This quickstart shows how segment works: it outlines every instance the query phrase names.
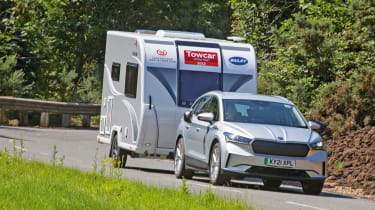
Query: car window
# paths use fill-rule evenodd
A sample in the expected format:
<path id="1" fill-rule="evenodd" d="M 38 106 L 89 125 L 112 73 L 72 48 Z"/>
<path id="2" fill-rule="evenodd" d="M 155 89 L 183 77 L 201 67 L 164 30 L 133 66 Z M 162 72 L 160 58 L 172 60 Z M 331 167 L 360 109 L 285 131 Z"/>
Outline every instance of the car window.
<path id="1" fill-rule="evenodd" d="M 217 120 L 218 118 L 218 101 L 216 97 L 213 96 L 209 98 L 211 100 L 206 100 L 208 101 L 202 103 L 199 110 L 197 110 L 197 114 L 205 112 L 210 112 L 214 114 L 214 119 Z"/>
<path id="2" fill-rule="evenodd" d="M 194 113 L 194 112 L 202 100 L 204 98 L 202 98 L 200 99 L 192 105 L 191 109 L 193 113 Z"/>
<path id="3" fill-rule="evenodd" d="M 201 112 L 200 111 L 203 105 L 204 106 L 209 102 L 210 96 L 206 96 L 202 98 L 196 103 L 198 104 L 194 105 L 193 114 L 197 114 Z"/>
<path id="4" fill-rule="evenodd" d="M 208 100 L 204 102 L 203 101 L 202 105 L 198 111 L 198 114 L 201 113 L 210 111 L 209 110 L 209 108 L 211 100 Z M 209 99 L 211 99 L 210 97 Z"/>
<path id="5" fill-rule="evenodd" d="M 307 127 L 302 115 L 295 106 L 274 102 L 263 101 L 249 100 L 231 99 L 227 99 L 223 100 L 224 114 L 224 120 L 231 122 L 254 123 L 276 125 L 305 128 Z"/>
<path id="6" fill-rule="evenodd" d="M 203 102 L 200 104 L 199 110 L 198 108 L 196 115 L 197 114 L 205 112 L 208 112 L 208 110 L 210 103 L 211 96 L 208 96 L 204 98 L 205 99 L 201 101 Z"/>
<path id="7" fill-rule="evenodd" d="M 217 98 L 213 96 L 211 99 L 210 104 L 208 108 L 208 112 L 210 112 L 214 114 L 214 120 L 217 121 L 219 116 L 218 113 L 219 113 L 219 109 L 218 102 Z"/>

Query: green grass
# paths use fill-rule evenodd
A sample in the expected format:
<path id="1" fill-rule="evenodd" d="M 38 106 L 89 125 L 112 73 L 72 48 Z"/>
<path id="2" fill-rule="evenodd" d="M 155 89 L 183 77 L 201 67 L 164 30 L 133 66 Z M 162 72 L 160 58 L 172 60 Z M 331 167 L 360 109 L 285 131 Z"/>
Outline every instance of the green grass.
<path id="1" fill-rule="evenodd" d="M 118 174 L 111 177 L 104 176 L 94 172 L 83 172 L 76 170 L 62 167 L 63 159 L 58 163 L 50 165 L 35 161 L 30 161 L 22 160 L 22 154 L 11 156 L 6 152 L 0 152 L 0 205 L 2 209 L 249 209 L 252 208 L 239 201 L 230 201 L 217 198 L 213 193 L 209 191 L 196 195 L 191 195 L 186 187 L 183 187 L 179 190 L 146 186 L 139 182 L 135 182 L 120 178 Z"/>

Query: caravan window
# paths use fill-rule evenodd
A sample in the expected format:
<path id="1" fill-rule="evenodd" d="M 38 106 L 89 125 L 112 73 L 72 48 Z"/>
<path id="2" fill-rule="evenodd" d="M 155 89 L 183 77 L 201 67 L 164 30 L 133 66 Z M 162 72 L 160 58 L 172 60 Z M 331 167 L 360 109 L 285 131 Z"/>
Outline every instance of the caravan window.
<path id="1" fill-rule="evenodd" d="M 132 98 L 136 98 L 137 87 L 138 77 L 138 64 L 130 63 L 128 63 L 127 66 L 126 70 L 125 89 L 125 95 L 128 97 Z"/>
<path id="2" fill-rule="evenodd" d="M 220 73 L 205 72 L 191 71 L 184 70 L 180 72 L 180 76 L 179 80 L 180 84 L 179 93 L 179 105 L 181 106 L 190 107 L 197 98 L 207 92 L 214 90 L 220 90 Z"/>
<path id="3" fill-rule="evenodd" d="M 112 65 L 111 76 L 113 81 L 119 81 L 120 77 L 120 63 L 113 62 Z"/>

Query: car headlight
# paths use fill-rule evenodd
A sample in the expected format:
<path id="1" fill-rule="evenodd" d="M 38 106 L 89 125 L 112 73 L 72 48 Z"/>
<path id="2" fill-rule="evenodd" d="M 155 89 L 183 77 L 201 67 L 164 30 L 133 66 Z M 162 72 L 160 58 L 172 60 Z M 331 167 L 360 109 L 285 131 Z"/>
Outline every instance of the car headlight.
<path id="1" fill-rule="evenodd" d="M 310 147 L 314 150 L 324 150 L 325 149 L 323 141 L 321 141 L 314 143 L 310 144 Z"/>
<path id="2" fill-rule="evenodd" d="M 230 142 L 239 143 L 248 144 L 253 140 L 245 137 L 244 137 L 233 134 L 228 132 L 224 132 L 224 135 L 227 142 L 229 141 Z"/>

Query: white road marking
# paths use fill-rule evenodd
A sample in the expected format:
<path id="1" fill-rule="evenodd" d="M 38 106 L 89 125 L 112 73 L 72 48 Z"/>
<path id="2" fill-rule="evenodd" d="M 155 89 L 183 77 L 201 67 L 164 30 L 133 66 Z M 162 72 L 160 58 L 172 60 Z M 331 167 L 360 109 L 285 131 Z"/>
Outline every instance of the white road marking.
<path id="1" fill-rule="evenodd" d="M 286 202 L 286 203 L 294 205 L 306 207 L 314 209 L 323 210 L 329 210 L 327 209 L 321 208 L 307 205 L 293 202 L 288 202 L 290 201 Z"/>
<path id="2" fill-rule="evenodd" d="M 229 189 L 219 188 L 215 186 L 211 186 L 210 185 L 211 189 L 221 190 L 226 191 L 230 191 L 238 193 L 242 193 L 241 191 Z M 206 185 L 195 183 L 190 183 L 190 184 L 199 186 L 207 188 L 210 186 L 207 185 Z"/>
<path id="3" fill-rule="evenodd" d="M 16 146 L 15 147 L 15 148 L 23 151 L 27 151 L 27 149 Z"/>

